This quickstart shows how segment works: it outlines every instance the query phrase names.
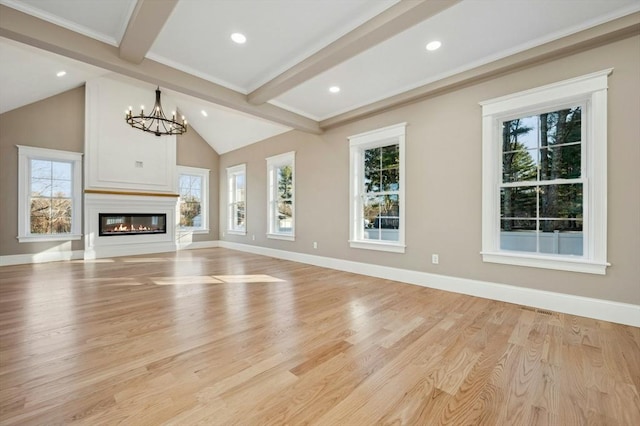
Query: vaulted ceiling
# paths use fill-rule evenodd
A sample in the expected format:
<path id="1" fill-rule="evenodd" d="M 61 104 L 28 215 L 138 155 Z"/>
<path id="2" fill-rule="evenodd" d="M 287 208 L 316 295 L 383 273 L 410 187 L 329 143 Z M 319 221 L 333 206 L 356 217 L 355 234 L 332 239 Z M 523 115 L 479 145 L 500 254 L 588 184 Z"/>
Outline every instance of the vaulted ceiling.
<path id="1" fill-rule="evenodd" d="M 164 96 L 171 96 L 194 129 L 220 154 L 294 128 L 315 133 L 468 82 L 547 58 L 571 48 L 584 47 L 635 32 L 640 28 L 640 0 L 160 0 L 0 0 L 0 113 L 84 84 L 88 79 L 115 73 L 141 86 L 162 87 Z M 230 39 L 233 32 L 246 35 L 246 43 L 238 44 Z M 424 47 L 431 41 L 441 41 L 441 47 L 431 52 Z M 330 92 L 330 87 L 340 87 L 337 93 Z M 55 76 L 61 70 L 67 71 L 63 77 Z"/>

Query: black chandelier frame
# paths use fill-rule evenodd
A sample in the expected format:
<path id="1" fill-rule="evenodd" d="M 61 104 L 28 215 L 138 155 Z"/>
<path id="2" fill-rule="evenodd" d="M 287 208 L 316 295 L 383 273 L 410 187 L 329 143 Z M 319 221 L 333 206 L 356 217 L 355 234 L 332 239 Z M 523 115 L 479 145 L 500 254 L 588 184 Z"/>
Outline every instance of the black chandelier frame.
<path id="1" fill-rule="evenodd" d="M 158 86 L 156 92 L 156 97 L 154 106 L 150 115 L 145 115 L 142 107 L 140 114 L 133 116 L 131 106 L 126 114 L 126 121 L 131 127 L 139 129 L 146 132 L 152 133 L 159 137 L 163 135 L 183 135 L 187 130 L 187 122 L 183 115 L 182 122 L 177 121 L 175 113 L 173 114 L 172 119 L 167 118 L 162 108 L 161 101 L 161 92 Z"/>

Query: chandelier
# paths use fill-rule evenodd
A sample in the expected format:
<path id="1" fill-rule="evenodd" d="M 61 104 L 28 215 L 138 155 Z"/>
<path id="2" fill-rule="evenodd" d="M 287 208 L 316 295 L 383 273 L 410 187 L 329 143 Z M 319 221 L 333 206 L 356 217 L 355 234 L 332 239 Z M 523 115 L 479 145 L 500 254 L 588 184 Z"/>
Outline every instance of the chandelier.
<path id="1" fill-rule="evenodd" d="M 157 136 L 166 135 L 181 135 L 187 131 L 187 122 L 182 115 L 182 122 L 176 121 L 176 115 L 174 111 L 172 114 L 172 119 L 167 118 L 164 113 L 161 104 L 161 91 L 157 86 L 155 104 L 150 115 L 144 115 L 144 106 L 141 107 L 140 115 L 132 116 L 132 106 L 126 113 L 126 122 L 133 127 L 148 132 L 153 133 Z"/>

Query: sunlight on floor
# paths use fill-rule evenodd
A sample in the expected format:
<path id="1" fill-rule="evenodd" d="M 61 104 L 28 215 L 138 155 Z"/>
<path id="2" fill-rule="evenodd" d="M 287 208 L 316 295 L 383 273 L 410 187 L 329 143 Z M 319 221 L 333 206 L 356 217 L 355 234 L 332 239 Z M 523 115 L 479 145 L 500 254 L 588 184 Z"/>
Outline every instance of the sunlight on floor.
<path id="1" fill-rule="evenodd" d="M 224 282 L 209 276 L 183 276 L 179 277 L 171 277 L 151 278 L 155 285 L 178 285 L 201 284 L 218 284 Z"/>

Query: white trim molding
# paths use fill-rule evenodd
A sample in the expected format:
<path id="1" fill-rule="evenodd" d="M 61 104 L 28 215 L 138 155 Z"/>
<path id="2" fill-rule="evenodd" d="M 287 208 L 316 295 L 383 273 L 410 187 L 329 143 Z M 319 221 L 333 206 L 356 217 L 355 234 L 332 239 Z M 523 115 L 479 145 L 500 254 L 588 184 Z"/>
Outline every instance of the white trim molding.
<path id="1" fill-rule="evenodd" d="M 404 122 L 348 137 L 350 149 L 349 211 L 350 219 L 349 243 L 351 248 L 374 250 L 401 253 L 405 253 L 405 182 L 405 138 L 407 122 Z M 384 189 L 381 184 L 377 190 L 368 192 L 366 188 L 365 165 L 366 150 L 386 147 L 398 145 L 398 189 Z M 365 222 L 364 211 L 366 197 L 387 197 L 398 197 L 398 229 L 384 229 L 383 223 L 388 222 L 388 218 L 377 217 L 378 226 L 371 229 L 364 229 Z M 378 232 L 377 238 L 367 238 L 366 233 L 371 231 L 375 234 L 376 228 Z"/>
<path id="2" fill-rule="evenodd" d="M 247 213 L 247 182 L 246 163 L 242 163 L 231 167 L 227 167 L 226 171 L 227 179 L 227 226 L 226 232 L 232 235 L 246 235 Z M 244 213 L 244 223 L 237 225 L 235 219 L 236 214 L 240 211 L 238 204 L 243 203 Z M 241 182 L 244 187 L 242 191 L 238 184 L 240 175 L 242 178 Z"/>
<path id="3" fill-rule="evenodd" d="M 209 233 L 209 177 L 210 169 L 184 166 L 176 166 L 178 178 L 178 191 L 181 197 L 182 196 L 182 189 L 180 186 L 180 179 L 184 176 L 198 177 L 201 180 L 200 197 L 201 210 L 200 215 L 200 221 L 201 225 L 196 227 L 184 227 L 180 225 L 181 213 L 180 208 L 181 198 L 178 201 L 178 210 L 176 214 L 177 224 L 177 232 L 182 233 L 188 232 L 194 234 L 205 234 Z"/>
<path id="4" fill-rule="evenodd" d="M 446 291 L 554 311 L 572 315 L 581 316 L 633 326 L 640 327 L 640 305 L 630 304 L 606 300 L 520 287 L 504 284 L 448 276 L 333 258 L 274 249 L 226 241 L 219 241 L 219 247 L 251 253 L 348 272 L 380 278 Z"/>
<path id="5" fill-rule="evenodd" d="M 82 238 L 82 162 L 83 154 L 79 153 L 52 149 L 17 145 L 18 151 L 18 237 L 19 243 L 32 242 L 61 241 L 78 240 Z M 30 218 L 30 207 L 32 188 L 32 160 L 41 160 L 54 162 L 67 163 L 71 165 L 71 228 L 68 233 L 48 234 L 37 234 L 31 233 Z"/>
<path id="6" fill-rule="evenodd" d="M 482 173 L 482 254 L 484 262 L 497 263 L 605 275 L 608 264 L 607 259 L 607 101 L 608 77 L 614 69 L 606 69 L 601 71 L 521 92 L 481 102 L 483 118 L 482 142 L 483 146 Z M 568 107 L 578 105 L 582 108 L 581 175 L 579 179 L 558 179 L 544 183 L 571 183 L 575 181 L 582 185 L 583 221 L 581 255 L 551 254 L 501 249 L 500 241 L 500 187 L 505 185 L 502 178 L 502 156 L 501 143 L 503 122 Z M 539 179 L 531 184 L 542 183 Z"/>
<path id="7" fill-rule="evenodd" d="M 68 250 L 66 251 L 45 251 L 38 253 L 27 254 L 9 255 L 0 256 L 0 266 L 7 266 L 25 264 L 47 263 L 50 262 L 60 261 L 79 260 L 84 258 L 84 250 Z"/>
<path id="8" fill-rule="evenodd" d="M 38 253 L 28 254 L 8 255 L 0 256 L 0 266 L 6 266 L 26 264 L 46 263 L 51 262 L 77 260 L 85 260 L 85 252 L 82 250 L 74 250 L 72 251 L 46 251 Z M 177 245 L 177 250 L 189 250 L 215 248 L 219 247 L 218 240 L 195 242 L 180 240 Z M 130 254 L 125 254 L 115 253 L 112 257 L 119 257 L 140 254 L 140 255 L 147 254 L 165 252 L 170 252 L 175 250 L 157 251 L 152 252 L 146 251 L 139 250 Z"/>
<path id="9" fill-rule="evenodd" d="M 219 241 L 217 240 L 206 241 L 196 242 L 182 240 L 178 240 L 177 245 L 177 251 L 183 250 L 204 249 L 211 248 L 215 248 L 219 247 Z"/>
<path id="10" fill-rule="evenodd" d="M 295 202 L 295 184 L 296 180 L 295 173 L 295 151 L 284 153 L 266 158 L 267 164 L 267 209 L 268 227 L 267 238 L 290 241 L 295 241 L 295 213 L 296 209 Z M 277 216 L 279 199 L 278 188 L 278 178 L 277 171 L 282 167 L 287 167 L 291 168 L 291 219 L 290 231 L 278 231 L 277 223 L 279 220 Z"/>

